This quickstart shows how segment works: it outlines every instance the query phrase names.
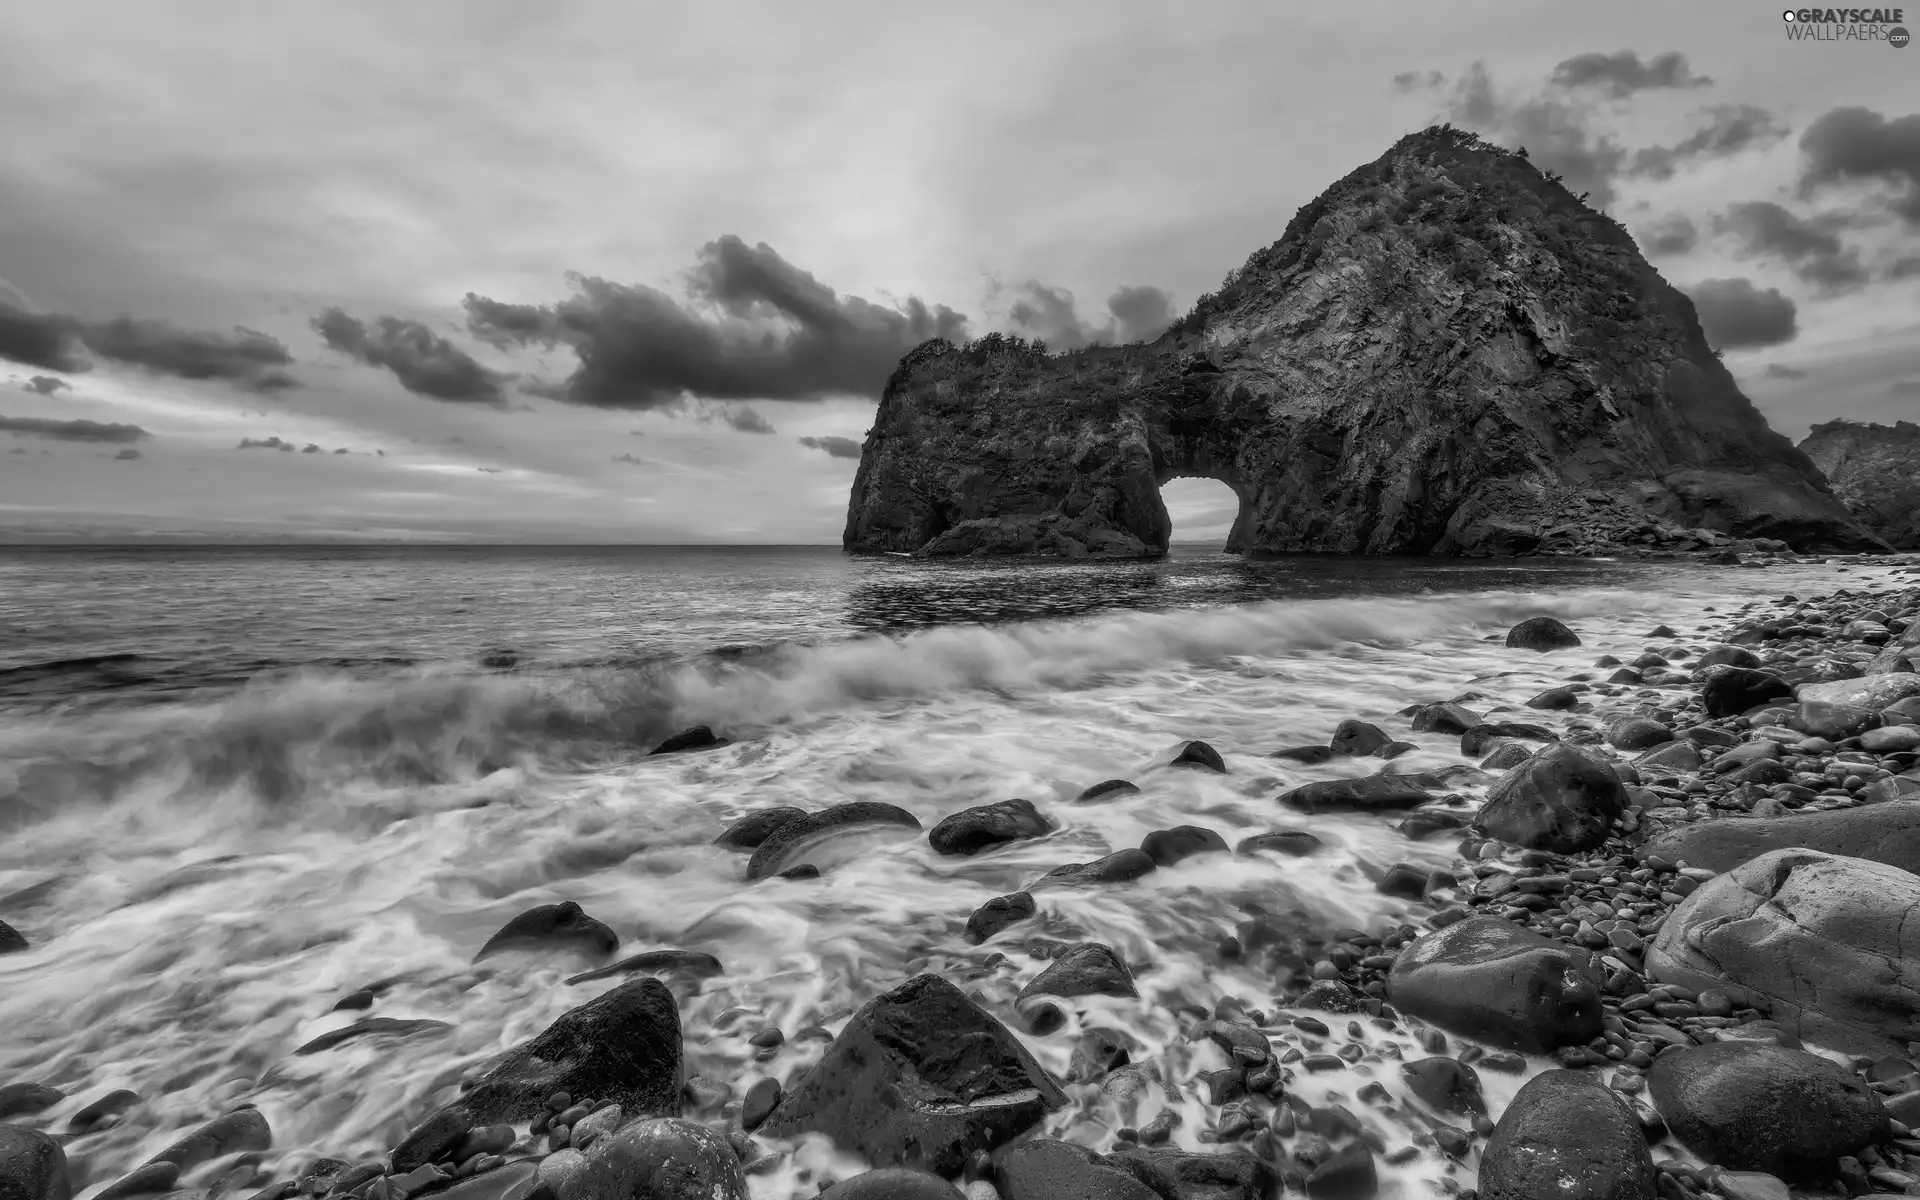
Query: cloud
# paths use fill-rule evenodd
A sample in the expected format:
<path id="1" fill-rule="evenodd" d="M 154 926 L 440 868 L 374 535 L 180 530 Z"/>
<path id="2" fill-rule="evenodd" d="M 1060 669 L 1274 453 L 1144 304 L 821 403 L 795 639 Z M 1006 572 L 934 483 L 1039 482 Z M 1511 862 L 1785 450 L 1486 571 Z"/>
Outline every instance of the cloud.
<path id="1" fill-rule="evenodd" d="M 1429 70 L 1425 71 L 1407 71 L 1396 74 L 1391 81 L 1395 90 L 1404 93 L 1438 88 L 1444 85 L 1445 77 L 1440 71 Z"/>
<path id="2" fill-rule="evenodd" d="M 389 370 L 409 392 L 442 401 L 504 405 L 503 386 L 511 377 L 488 369 L 467 353 L 419 321 L 382 315 L 369 324 L 337 308 L 328 308 L 311 322 L 328 347 L 370 366 Z"/>
<path id="3" fill-rule="evenodd" d="M 331 452 L 335 455 L 346 455 L 352 453 L 349 449 L 344 447 L 340 447 Z"/>
<path id="4" fill-rule="evenodd" d="M 72 319 L 55 314 L 33 313 L 0 299 L 0 358 L 41 369 L 77 373 L 88 369 L 89 365 L 79 353 L 76 324 Z"/>
<path id="5" fill-rule="evenodd" d="M 1920 396 L 1920 380 L 1900 380 L 1892 383 L 1889 389 L 1891 393 L 1897 396 Z"/>
<path id="6" fill-rule="evenodd" d="M 318 454 L 323 452 L 322 448 L 316 444 L 309 443 L 300 451 L 304 454 Z"/>
<path id="7" fill-rule="evenodd" d="M 276 435 L 263 439 L 243 438 L 235 448 L 240 450 L 259 449 L 265 449 L 292 452 L 295 448 L 293 444 L 285 441 Z"/>
<path id="8" fill-rule="evenodd" d="M 90 351 L 94 356 L 159 374 L 197 381 L 220 380 L 263 395 L 300 386 L 298 381 L 282 369 L 293 361 L 287 346 L 267 334 L 237 326 L 229 334 L 188 329 L 164 321 L 124 317 L 103 321 L 88 321 L 62 314 L 34 313 L 0 300 L 0 357 L 43 369 L 73 373 L 85 372 L 93 366 L 80 351 Z"/>
<path id="9" fill-rule="evenodd" d="M 1710 344 L 1721 350 L 1730 350 L 1783 344 L 1797 336 L 1797 309 L 1793 301 L 1774 289 L 1759 290 L 1745 278 L 1709 279 L 1684 290 L 1694 304 L 1698 318 Z"/>
<path id="10" fill-rule="evenodd" d="M 1693 221 L 1683 214 L 1674 213 L 1659 219 L 1647 226 L 1640 235 L 1639 242 L 1646 253 L 1653 255 L 1674 255 L 1686 253 L 1694 248 L 1699 238 L 1698 230 Z"/>
<path id="11" fill-rule="evenodd" d="M 1902 256 L 1889 263 L 1883 272 L 1883 278 L 1894 280 L 1920 276 L 1920 254 Z"/>
<path id="12" fill-rule="evenodd" d="M 862 448 L 860 443 L 850 438 L 835 436 L 814 437 L 804 436 L 797 439 L 800 445 L 823 451 L 831 457 L 847 459 L 858 459 L 861 455 Z"/>
<path id="13" fill-rule="evenodd" d="M 1618 198 L 1614 183 L 1625 171 L 1630 153 L 1613 135 L 1592 129 L 1590 106 L 1573 104 L 1549 91 L 1521 97 L 1503 97 L 1496 92 L 1484 62 L 1475 61 L 1446 97 L 1443 114 L 1449 121 L 1472 128 L 1497 141 L 1526 149 L 1533 164 L 1559 174 L 1569 191 L 1588 194 L 1593 207 L 1606 208 Z"/>
<path id="14" fill-rule="evenodd" d="M 651 460 L 628 453 L 610 457 L 610 461 L 638 466 L 646 466 L 653 465 Z"/>
<path id="15" fill-rule="evenodd" d="M 1835 108 L 1811 123 L 1798 142 L 1805 161 L 1797 189 L 1803 199 L 1822 188 L 1851 183 L 1881 184 L 1887 189 L 1886 207 L 1909 224 L 1920 228 L 1920 113 L 1890 120 L 1869 108 L 1856 106 Z"/>
<path id="16" fill-rule="evenodd" d="M 1740 258 L 1775 257 L 1789 264 L 1801 278 L 1833 293 L 1856 289 L 1868 282 L 1869 272 L 1861 262 L 1859 249 L 1844 247 L 1837 235 L 1793 214 L 1775 202 L 1751 201 L 1733 204 L 1714 219 L 1715 232 L 1730 237 L 1737 243 Z"/>
<path id="17" fill-rule="evenodd" d="M 120 451 L 112 456 L 115 460 L 126 461 L 137 460 L 143 457 L 141 452 L 138 449 L 128 448 Z"/>
<path id="18" fill-rule="evenodd" d="M 62 389 L 70 389 L 71 385 L 66 381 L 57 377 L 38 375 L 33 375 L 21 385 L 25 390 L 42 395 L 51 395 Z"/>
<path id="19" fill-rule="evenodd" d="M 1504 95 L 1496 89 L 1484 62 L 1477 61 L 1448 88 L 1444 76 L 1408 74 L 1394 77 L 1397 91 L 1446 90 L 1436 119 L 1462 125 L 1511 148 L 1525 147 L 1535 165 L 1558 174 L 1571 192 L 1586 193 L 1591 206 L 1605 209 L 1618 201 L 1618 182 L 1631 177 L 1671 178 L 1682 166 L 1771 144 L 1785 137 L 1789 130 L 1767 111 L 1750 105 L 1714 106 L 1703 111 L 1703 123 L 1675 145 L 1630 149 L 1598 123 L 1608 112 L 1593 96 L 1617 99 L 1658 88 L 1693 89 L 1712 82 L 1691 72 L 1681 54 L 1669 52 L 1643 62 L 1630 50 L 1612 54 L 1590 53 L 1565 60 L 1555 67 L 1544 88 Z"/>
<path id="20" fill-rule="evenodd" d="M 1550 76 L 1550 83 L 1559 88 L 1594 88 L 1613 98 L 1624 98 L 1640 91 L 1663 89 L 1692 89 L 1711 85 L 1713 81 L 1690 70 L 1684 55 L 1671 51 L 1659 54 L 1643 62 L 1635 51 L 1623 50 L 1612 53 L 1589 52 L 1567 59 L 1556 65 Z"/>
<path id="21" fill-rule="evenodd" d="M 287 346 L 267 334 L 237 326 L 230 334 L 185 329 L 165 321 L 125 318 L 82 325 L 80 339 L 96 355 L 157 373 L 194 381 L 219 380 L 234 383 L 249 391 L 271 393 L 299 386 L 298 381 L 280 369 L 292 363 Z"/>
<path id="22" fill-rule="evenodd" d="M 1071 351 L 1097 344 L 1121 344 L 1154 339 L 1171 324 L 1174 316 L 1171 298 L 1159 288 L 1143 286 L 1120 287 L 1107 299 L 1107 318 L 1097 323 L 1081 318 L 1072 292 L 1029 280 L 1018 288 L 1019 297 L 1009 311 L 1009 319 L 1016 332 L 1045 341 L 1052 348 Z"/>
<path id="23" fill-rule="evenodd" d="M 740 432 L 764 434 L 772 434 L 777 432 L 774 426 L 755 410 L 747 405 L 726 410 L 721 415 L 721 419 L 731 428 Z"/>
<path id="24" fill-rule="evenodd" d="M 576 404 L 625 409 L 673 408 L 685 395 L 715 399 L 812 400 L 837 395 L 878 396 L 902 354 L 931 337 L 965 338 L 967 318 L 945 306 L 930 306 L 916 296 L 893 308 L 842 295 L 788 263 L 764 242 L 752 247 L 729 234 L 705 245 L 687 282 L 685 302 L 646 285 L 626 285 L 579 273 L 567 277 L 576 294 L 549 306 L 510 304 L 469 293 L 465 301 L 470 331 L 495 345 L 570 345 L 581 362 L 566 384 L 564 399 Z"/>
<path id="25" fill-rule="evenodd" d="M 103 423 L 83 419 L 59 420 L 40 418 L 0 416 L 0 432 L 64 441 L 106 443 L 123 443 L 144 440 L 151 436 L 147 430 L 131 424 Z"/>
<path id="26" fill-rule="evenodd" d="M 1713 106 L 1704 111 L 1706 122 L 1685 138 L 1671 146 L 1651 146 L 1634 152 L 1628 174 L 1664 181 L 1672 178 L 1680 167 L 1693 160 L 1731 156 L 1749 149 L 1762 149 L 1780 142 L 1791 132 L 1790 128 L 1768 111 L 1752 105 Z"/>
<path id="27" fill-rule="evenodd" d="M 1806 378 L 1809 372 L 1786 364 L 1774 363 L 1768 365 L 1765 370 L 1765 375 L 1770 378 L 1797 380 Z"/>

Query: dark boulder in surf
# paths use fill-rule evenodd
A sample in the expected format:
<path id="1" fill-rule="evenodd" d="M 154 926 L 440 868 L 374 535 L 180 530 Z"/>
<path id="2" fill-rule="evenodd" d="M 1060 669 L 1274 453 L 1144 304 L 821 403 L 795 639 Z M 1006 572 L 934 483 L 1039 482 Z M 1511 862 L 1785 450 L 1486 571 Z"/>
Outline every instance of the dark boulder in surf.
<path id="1" fill-rule="evenodd" d="M 1127 848 L 1091 862 L 1065 864 L 1050 871 L 1027 890 L 1034 890 L 1046 884 L 1095 884 L 1128 882 L 1139 878 L 1157 869 L 1157 865 L 1147 853 L 1137 848 Z"/>
<path id="2" fill-rule="evenodd" d="M 1412 731 L 1462 735 L 1475 726 L 1484 723 L 1484 716 L 1453 702 L 1437 702 L 1415 706 L 1410 714 Z"/>
<path id="3" fill-rule="evenodd" d="M 1431 800 L 1432 796 L 1407 778 L 1393 775 L 1374 775 L 1364 777 L 1321 781 L 1300 786 L 1282 793 L 1278 798 L 1280 803 L 1309 814 L 1339 811 L 1373 812 L 1398 810 L 1416 807 Z"/>
<path id="4" fill-rule="evenodd" d="M 594 958 L 604 958 L 617 948 L 620 939 L 610 927 L 586 914 L 575 901 L 536 906 L 515 916 L 490 938 L 475 956 L 475 962 L 497 953 L 549 949 L 570 949 Z"/>
<path id="5" fill-rule="evenodd" d="M 1601 1034 L 1603 978 L 1588 951 L 1553 940 L 1498 917 L 1472 917 L 1423 935 L 1401 950 L 1389 970 L 1386 983 L 1387 998 L 1399 1011 L 1427 1020 L 1450 1032 L 1533 1053 L 1547 1053 L 1559 1046 L 1584 1042 Z"/>
<path id="6" fill-rule="evenodd" d="M 807 815 L 806 810 L 789 806 L 782 806 L 749 813 L 735 820 L 715 839 L 715 844 L 737 849 L 756 849 L 783 825 Z"/>
<path id="7" fill-rule="evenodd" d="M 1044 836 L 1053 830 L 1053 824 L 1041 814 L 1030 800 L 1015 798 L 966 809 L 944 818 L 929 833 L 929 843 L 937 853 L 947 856 L 970 856 L 1004 843 Z"/>
<path id="8" fill-rule="evenodd" d="M 680 949 L 659 949 L 639 953 L 600 968 L 570 977 L 565 982 L 571 985 L 619 975 L 643 972 L 677 973 L 698 977 L 707 977 L 719 974 L 723 968 L 720 960 L 709 953 Z"/>
<path id="9" fill-rule="evenodd" d="M 1711 669 L 1702 685 L 1701 698 L 1706 715 L 1710 718 L 1723 718 L 1739 715 L 1774 700 L 1792 699 L 1794 687 L 1780 676 L 1770 671 L 1729 666 Z"/>
<path id="10" fill-rule="evenodd" d="M 1105 944 L 1089 942 L 1070 947 L 1056 956 L 1044 971 L 1022 988 L 1015 1000 L 1015 1007 L 1033 1033 L 1043 1035 L 1054 1032 L 1065 1024 L 1065 1015 L 1052 1000 L 1094 995 L 1132 998 L 1139 994 L 1130 969 L 1115 949 Z"/>
<path id="11" fill-rule="evenodd" d="M 818 1063 L 798 1078 L 760 1131 L 769 1137 L 794 1137 L 809 1131 L 825 1134 L 843 1151 L 857 1154 L 877 1166 L 909 1166 L 948 1176 L 958 1173 L 972 1153 L 991 1150 L 1034 1127 L 1048 1112 L 1064 1106 L 1067 1097 L 1011 1032 L 941 976 L 923 974 L 874 999 L 855 1014 Z"/>
<path id="12" fill-rule="evenodd" d="M 375 1017 L 371 1017 L 319 1035 L 297 1048 L 294 1053 L 300 1056 L 323 1052 L 349 1042 L 371 1037 L 393 1038 L 447 1032 L 454 1027 L 447 1022 L 423 1019 L 415 1020 Z"/>
<path id="13" fill-rule="evenodd" d="M 67 1098 L 61 1090 L 39 1082 L 21 1082 L 0 1086 L 0 1122 L 16 1116 L 38 1113 Z"/>
<path id="14" fill-rule="evenodd" d="M 1481 722 L 1461 734 L 1460 751 L 1463 756 L 1477 757 L 1499 740 L 1546 742 L 1556 741 L 1558 735 L 1544 727 L 1528 723 L 1508 722 Z"/>
<path id="15" fill-rule="evenodd" d="M 1574 854 L 1603 845 L 1614 822 L 1627 810 L 1627 792 L 1608 762 L 1569 743 L 1553 743 L 1510 770 L 1488 791 L 1488 798 L 1474 822 L 1492 837 L 1523 848 Z"/>
<path id="16" fill-rule="evenodd" d="M 649 752 L 650 756 L 723 747 L 730 744 L 728 739 L 716 736 L 709 726 L 696 725 L 671 736 L 660 743 Z"/>
<path id="17" fill-rule="evenodd" d="M 1292 857 L 1302 857 L 1310 855 L 1322 848 L 1324 844 L 1318 837 L 1304 830 L 1273 830 L 1242 839 L 1235 847 L 1235 853 L 1244 855 L 1264 851 L 1271 851 Z"/>
<path id="18" fill-rule="evenodd" d="M 921 828 L 920 820 L 904 809 L 883 802 L 859 801 L 831 807 L 782 824 L 761 843 L 748 862 L 747 876 L 750 880 L 770 877 L 804 862 L 822 866 L 823 856 L 829 865 L 871 839 L 905 835 Z"/>
<path id="19" fill-rule="evenodd" d="M 1516 1095 L 1496 1125 L 1484 1151 L 1479 1172 L 1479 1194 L 1487 1200 L 1539 1200 L 1550 1196 L 1560 1200 L 1656 1200 L 1667 1192 L 1656 1186 L 1657 1174 L 1639 1118 L 1623 1099 L 1590 1073 L 1571 1070 L 1550 1070 L 1529 1081 Z"/>
<path id="20" fill-rule="evenodd" d="M 1016 892 L 990 899 L 971 915 L 966 926 L 966 934 L 970 942 L 977 945 L 1009 927 L 1037 915 L 1037 905 L 1029 892 Z"/>
<path id="21" fill-rule="evenodd" d="M 1207 770 L 1216 773 L 1227 773 L 1227 768 L 1221 755 L 1216 749 L 1206 742 L 1197 740 L 1187 742 L 1180 752 L 1169 765 L 1175 767 Z"/>
<path id="22" fill-rule="evenodd" d="M 561 1015 L 539 1035 L 498 1057 L 459 1100 L 433 1114 L 393 1151 L 393 1167 L 400 1172 L 431 1160 L 441 1150 L 428 1147 L 479 1125 L 525 1122 L 547 1111 L 547 1099 L 558 1092 L 618 1104 L 627 1116 L 674 1116 L 681 1110 L 682 1040 L 679 1016 L 673 996 L 658 979 L 648 978 L 630 981 Z"/>
<path id="23" fill-rule="evenodd" d="M 1339 723 L 1329 740 L 1329 748 L 1337 754 L 1359 757 L 1376 754 L 1392 743 L 1393 739 L 1377 726 L 1362 720 L 1350 718 Z"/>
<path id="24" fill-rule="evenodd" d="M 1332 761 L 1341 755 L 1329 745 L 1310 745 L 1285 748 L 1268 753 L 1267 757 L 1295 762 L 1304 765 L 1319 765 Z"/>
<path id="25" fill-rule="evenodd" d="M 0 921 L 0 954 L 24 951 L 30 946 L 24 936 L 3 921 Z"/>
<path id="26" fill-rule="evenodd" d="M 836 1183 L 817 1196 L 814 1200 L 966 1200 L 965 1196 L 949 1182 L 939 1176 L 908 1168 L 893 1167 L 867 1171 Z"/>
<path id="27" fill-rule="evenodd" d="M 1059 1140 L 1040 1137 L 1009 1148 L 995 1158 L 997 1192 L 1006 1200 L 1160 1200 L 1158 1193 L 1133 1175 L 1107 1162 L 1101 1155 L 1086 1146 Z"/>
<path id="28" fill-rule="evenodd" d="M 1542 616 L 1528 619 L 1512 627 L 1506 636 L 1505 645 L 1509 648 L 1519 648 L 1543 652 L 1578 647 L 1582 642 L 1571 629 L 1555 618 Z"/>
<path id="29" fill-rule="evenodd" d="M 1138 794 L 1141 790 L 1138 786 L 1125 779 L 1110 779 L 1088 787 L 1073 800 L 1074 804 L 1084 804 L 1116 799 L 1128 795 Z"/>
<path id="30" fill-rule="evenodd" d="M 67 1161 L 59 1139 L 45 1133 L 11 1125 L 0 1124 L 0 1200 L 68 1200 L 72 1193 Z"/>
<path id="31" fill-rule="evenodd" d="M 1223 837 L 1213 830 L 1191 825 L 1183 825 L 1168 829 L 1149 832 L 1139 847 L 1160 867 L 1172 866 L 1194 855 L 1212 852 L 1226 852 L 1229 848 Z"/>

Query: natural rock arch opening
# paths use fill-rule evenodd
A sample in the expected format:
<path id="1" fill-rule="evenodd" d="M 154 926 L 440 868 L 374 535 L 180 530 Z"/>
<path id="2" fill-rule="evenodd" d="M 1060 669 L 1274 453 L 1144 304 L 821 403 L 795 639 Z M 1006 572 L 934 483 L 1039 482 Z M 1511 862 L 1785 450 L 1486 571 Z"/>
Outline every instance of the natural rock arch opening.
<path id="1" fill-rule="evenodd" d="M 1213 476 L 1194 473 L 1176 473 L 1159 480 L 1159 494 L 1169 522 L 1169 545 L 1227 543 L 1228 548 L 1237 550 L 1232 537 L 1240 525 L 1245 509 L 1242 497 L 1229 483 Z"/>

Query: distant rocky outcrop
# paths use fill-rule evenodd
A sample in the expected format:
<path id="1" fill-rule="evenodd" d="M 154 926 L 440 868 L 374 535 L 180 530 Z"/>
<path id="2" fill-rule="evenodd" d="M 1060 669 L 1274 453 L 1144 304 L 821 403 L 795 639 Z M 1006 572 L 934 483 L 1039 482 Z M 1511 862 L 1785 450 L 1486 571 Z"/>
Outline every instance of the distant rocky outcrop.
<path id="1" fill-rule="evenodd" d="M 1258 252 L 1156 342 L 1051 355 L 1042 344 L 994 334 L 960 347 L 936 338 L 908 353 L 887 384 L 853 484 L 844 546 L 874 553 L 1147 556 L 1165 552 L 1171 527 L 1158 488 L 1173 477 L 1206 476 L 1226 482 L 1241 499 L 1227 549 L 1251 554 L 1304 552 L 1498 555 L 1596 550 L 1675 536 L 1676 527 L 1783 541 L 1797 549 L 1881 548 L 1833 495 L 1810 460 L 1764 421 L 1707 344 L 1690 301 L 1650 268 L 1621 224 L 1590 209 L 1527 159 L 1447 126 L 1408 136 L 1299 211 L 1278 243 Z"/>
<path id="2" fill-rule="evenodd" d="M 1920 549 L 1920 424 L 1902 420 L 1891 426 L 1835 420 L 1814 426 L 1799 447 L 1827 477 L 1835 493 L 1862 524 L 1900 549 Z"/>

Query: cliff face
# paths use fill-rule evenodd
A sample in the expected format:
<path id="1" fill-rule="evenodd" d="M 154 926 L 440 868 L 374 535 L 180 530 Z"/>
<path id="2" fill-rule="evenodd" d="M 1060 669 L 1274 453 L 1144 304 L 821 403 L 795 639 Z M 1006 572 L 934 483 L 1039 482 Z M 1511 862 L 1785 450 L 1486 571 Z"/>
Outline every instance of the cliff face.
<path id="1" fill-rule="evenodd" d="M 1810 436 L 1798 445 L 1829 479 L 1835 493 L 1863 525 L 1900 549 L 1920 549 L 1920 424 L 1901 420 L 1892 426 L 1836 420 L 1812 427 Z"/>
<path id="2" fill-rule="evenodd" d="M 1171 530 L 1158 485 L 1181 475 L 1222 479 L 1241 499 L 1228 549 L 1247 552 L 1498 554 L 1607 548 L 1654 524 L 1706 527 L 1741 537 L 1776 537 L 1799 549 L 1876 547 L 1829 491 L 1808 458 L 1767 426 L 1705 342 L 1690 302 L 1652 271 L 1622 227 L 1585 207 L 1526 160 L 1448 128 L 1410 136 L 1300 210 L 1284 233 L 1155 343 L 1060 354 L 997 334 L 962 348 L 934 340 L 906 355 L 887 386 L 855 476 L 844 546 L 865 551 L 1143 555 L 1164 552 Z"/>

